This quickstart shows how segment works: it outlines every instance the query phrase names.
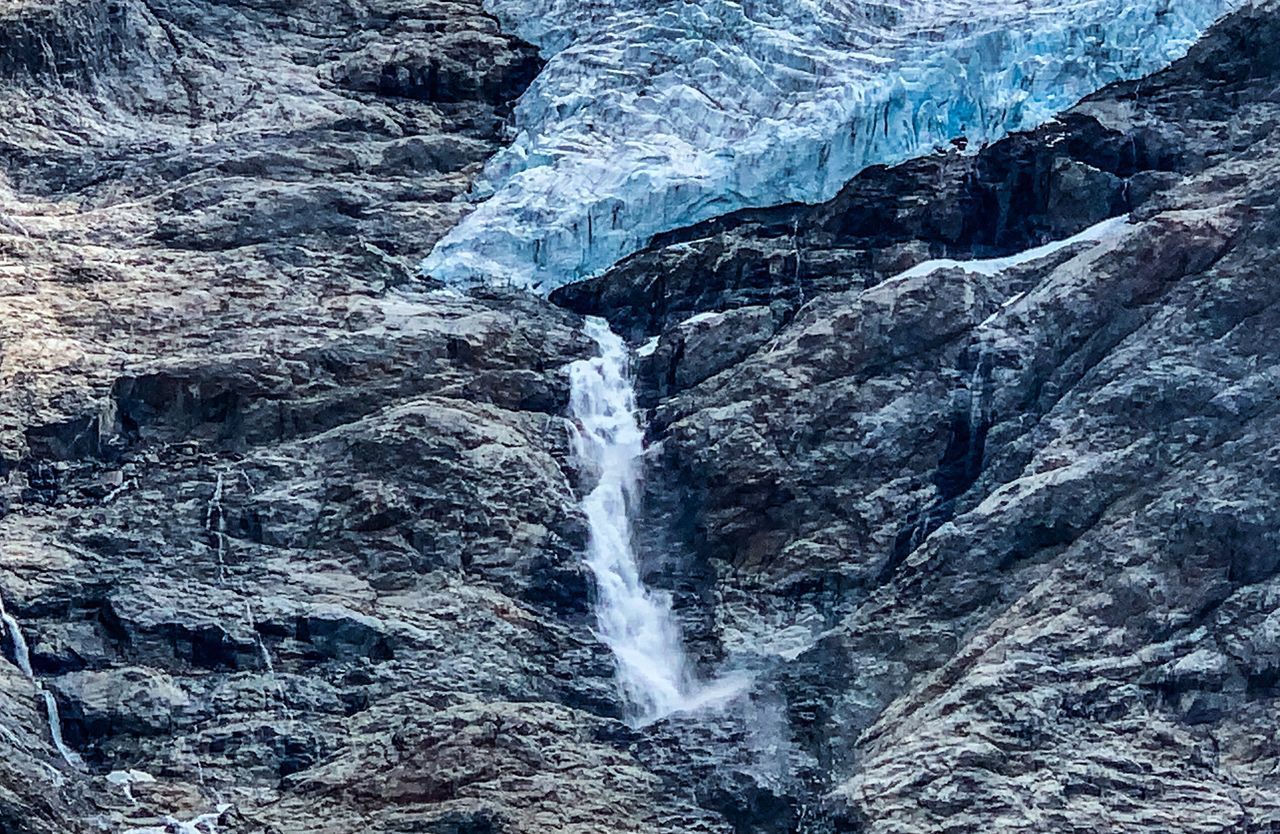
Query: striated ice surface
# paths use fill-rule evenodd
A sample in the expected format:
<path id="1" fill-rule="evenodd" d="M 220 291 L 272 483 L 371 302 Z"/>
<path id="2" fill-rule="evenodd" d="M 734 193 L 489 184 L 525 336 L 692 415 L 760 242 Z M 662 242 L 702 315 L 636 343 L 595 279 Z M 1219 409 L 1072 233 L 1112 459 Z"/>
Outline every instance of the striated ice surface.
<path id="1" fill-rule="evenodd" d="M 1244 0 L 901 0 L 892 3 L 804 0 L 485 0 L 507 29 L 538 45 L 549 63 L 517 105 L 514 142 L 490 161 L 472 197 L 484 202 L 437 245 L 422 266 L 426 272 L 454 285 L 493 281 L 543 291 L 600 271 L 645 245 L 653 235 L 744 207 L 823 201 L 870 164 L 896 164 L 965 136 L 973 147 L 1042 123 L 1109 82 L 1147 75 L 1181 56 L 1211 23 Z"/>

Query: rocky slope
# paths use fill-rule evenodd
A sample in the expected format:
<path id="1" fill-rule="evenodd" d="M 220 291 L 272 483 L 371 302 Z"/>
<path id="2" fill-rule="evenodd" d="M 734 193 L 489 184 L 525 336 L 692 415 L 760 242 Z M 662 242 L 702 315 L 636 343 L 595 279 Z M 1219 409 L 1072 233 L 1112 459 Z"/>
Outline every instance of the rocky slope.
<path id="1" fill-rule="evenodd" d="M 38 684 L 54 695 L 78 769 L 55 751 L 38 691 L 14 663 L 0 663 L 0 829 L 19 832 L 155 829 L 204 814 L 219 831 L 554 832 L 1274 831 L 1280 824 L 1280 745 L 1274 720 L 1280 667 L 1280 410 L 1276 299 L 1280 6 L 1259 4 L 1230 19 L 1167 73 L 1095 95 L 1059 122 L 967 155 L 954 152 L 860 175 L 831 202 L 735 215 L 671 234 L 599 278 L 543 299 L 491 291 L 463 297 L 420 281 L 408 267 L 459 219 L 460 196 L 504 137 L 511 102 L 536 74 L 539 59 L 467 0 L 313 4 L 24 0 L 0 6 L 0 313 L 0 597 L 25 631 Z M 601 313 L 638 345 L 656 336 L 637 366 L 651 439 L 640 542 L 653 585 L 671 589 L 705 675 L 727 667 L 752 673 L 750 693 L 726 709 L 635 729 L 623 724 L 610 656 L 593 637 L 580 476 L 568 448 L 566 364 L 591 352 L 578 314 Z M 923 261 L 1005 256 L 1132 211 L 1131 220 L 1033 260 L 966 268 Z"/>
<path id="2" fill-rule="evenodd" d="M 966 157 L 948 155 L 857 178 L 830 204 L 743 214 L 673 235 L 599 279 L 557 293 L 572 308 L 605 313 L 636 340 L 661 333 L 641 367 L 656 451 L 649 488 L 653 535 L 685 557 L 690 629 L 738 663 L 760 669 L 759 690 L 783 693 L 791 742 L 810 755 L 819 792 L 868 831 L 1119 830 L 1267 831 L 1275 825 L 1279 750 L 1275 733 L 1277 580 L 1275 277 L 1269 253 L 1276 243 L 1278 26 L 1274 4 L 1237 16 L 1168 73 L 1095 96 L 1058 123 Z M 1132 210 L 1131 220 L 1102 236 L 1008 268 L 919 263 L 926 257 L 974 258 L 1007 254 Z"/>

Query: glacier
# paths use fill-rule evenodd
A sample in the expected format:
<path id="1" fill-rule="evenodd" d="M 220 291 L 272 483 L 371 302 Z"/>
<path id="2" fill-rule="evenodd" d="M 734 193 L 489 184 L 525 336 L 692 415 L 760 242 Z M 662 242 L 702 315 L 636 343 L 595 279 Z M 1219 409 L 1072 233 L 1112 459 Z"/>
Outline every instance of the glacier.
<path id="1" fill-rule="evenodd" d="M 739 209 L 829 199 L 858 172 L 870 166 L 896 164 L 964 138 L 970 151 L 1014 131 L 1036 127 L 1108 83 L 1143 77 L 1181 57 L 1208 26 L 1247 0 L 996 0 L 898 0 L 894 3 L 810 0 L 486 0 L 485 7 L 509 31 L 538 46 L 548 63 L 515 107 L 512 143 L 490 160 L 468 199 L 479 203 L 422 262 L 423 272 L 454 287 L 493 283 L 543 292 L 598 273 L 648 243 L 654 235 Z"/>

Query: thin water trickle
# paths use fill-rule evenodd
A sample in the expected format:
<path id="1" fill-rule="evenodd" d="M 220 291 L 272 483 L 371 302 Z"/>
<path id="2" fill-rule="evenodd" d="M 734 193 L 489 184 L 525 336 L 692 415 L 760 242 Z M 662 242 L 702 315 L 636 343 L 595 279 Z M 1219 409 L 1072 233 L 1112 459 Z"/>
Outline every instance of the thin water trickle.
<path id="1" fill-rule="evenodd" d="M 35 676 L 31 664 L 29 647 L 18 621 L 9 613 L 0 597 L 0 621 L 12 644 L 15 663 L 26 678 L 32 683 L 44 706 L 51 739 L 57 751 L 68 765 L 76 769 L 84 769 L 85 765 L 83 759 L 65 743 L 62 732 L 60 715 L 56 699 Z"/>
<path id="2" fill-rule="evenodd" d="M 595 579 L 597 592 L 596 611 L 598 634 L 615 656 L 618 683 L 636 724 L 646 724 L 673 713 L 710 706 L 735 694 L 741 686 L 735 681 L 702 686 L 694 677 L 673 612 L 669 594 L 652 590 L 642 580 L 632 540 L 632 518 L 639 504 L 644 444 L 629 372 L 630 357 L 625 343 L 600 319 L 588 318 L 585 332 L 599 345 L 600 355 L 571 365 L 571 412 L 575 425 L 575 451 L 596 484 L 582 502 L 589 529 L 587 561 Z"/>

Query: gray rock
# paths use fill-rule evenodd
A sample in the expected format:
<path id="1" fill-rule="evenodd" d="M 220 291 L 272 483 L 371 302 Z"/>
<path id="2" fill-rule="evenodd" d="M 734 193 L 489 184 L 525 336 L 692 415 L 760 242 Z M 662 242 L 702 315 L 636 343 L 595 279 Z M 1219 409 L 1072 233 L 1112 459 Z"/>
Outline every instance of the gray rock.
<path id="1" fill-rule="evenodd" d="M 1280 751 L 1274 720 L 1280 668 L 1277 286 L 1269 257 L 1276 247 L 1278 14 L 1264 3 L 1219 27 L 1170 72 L 1094 95 L 1056 123 L 967 155 L 945 154 L 857 178 L 830 204 L 752 211 L 672 233 L 600 278 L 561 290 L 552 302 L 494 291 L 461 298 L 417 278 L 414 261 L 457 220 L 477 166 L 502 140 L 511 103 L 539 68 L 535 50 L 504 35 L 472 0 L 227 5 L 196 0 L 94 3 L 26 1 L 0 11 L 0 544 L 0 595 L 27 635 L 37 681 L 57 698 L 64 734 L 87 768 L 72 770 L 55 751 L 38 689 L 9 662 L 0 663 L 0 829 L 43 834 L 151 827 L 210 813 L 222 832 L 612 832 L 1271 831 L 1280 821 Z M 577 312 L 603 313 L 634 342 L 657 339 L 635 367 L 651 443 L 637 543 L 651 584 L 671 592 L 701 674 L 743 673 L 747 693 L 721 710 L 670 717 L 641 730 L 623 724 L 609 651 L 594 638 L 579 479 L 569 446 L 565 365 L 590 353 Z M 1007 269 L 908 269 L 928 259 L 1005 256 L 1131 211 L 1126 228 Z"/>

